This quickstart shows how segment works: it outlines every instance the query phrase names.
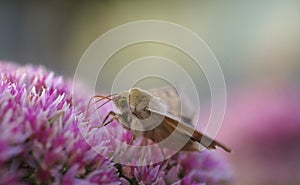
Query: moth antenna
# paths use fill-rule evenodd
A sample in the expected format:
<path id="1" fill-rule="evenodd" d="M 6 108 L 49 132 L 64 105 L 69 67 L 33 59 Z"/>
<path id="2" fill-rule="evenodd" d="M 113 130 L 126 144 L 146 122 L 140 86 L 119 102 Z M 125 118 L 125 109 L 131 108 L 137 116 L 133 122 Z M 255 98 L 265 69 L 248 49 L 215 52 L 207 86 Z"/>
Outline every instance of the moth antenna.
<path id="1" fill-rule="evenodd" d="M 89 100 L 88 105 L 86 111 L 86 119 L 88 116 L 88 112 L 90 108 L 91 104 L 91 101 L 96 98 L 100 98 L 100 100 L 97 100 L 97 102 L 102 101 L 104 99 L 111 99 L 109 97 L 98 95 L 94 95 L 96 96 L 92 96 Z"/>
<path id="2" fill-rule="evenodd" d="M 91 107 L 92 103 L 92 100 L 96 98 L 100 98 L 100 99 L 93 103 L 94 104 L 103 100 L 104 99 L 111 99 L 105 96 L 96 95 L 92 97 L 89 99 L 88 105 L 86 111 L 86 116 L 85 117 L 87 118 L 89 114 L 88 115 L 89 111 L 90 107 Z"/>
<path id="3" fill-rule="evenodd" d="M 97 100 L 91 104 L 88 105 L 90 105 L 90 106 L 99 102 L 103 100 L 104 99 L 110 99 L 110 97 L 115 95 L 117 94 L 110 94 L 112 95 L 105 96 L 97 95 L 92 97 L 89 102 L 90 103 L 91 100 L 96 98 L 100 98 L 101 99 Z"/>
<path id="4" fill-rule="evenodd" d="M 110 97 L 115 95 L 117 94 L 112 94 L 107 96 L 98 95 L 92 96 L 89 100 L 88 105 L 86 111 L 85 117 L 86 119 L 89 115 L 89 110 L 91 106 L 105 99 L 109 100 L 105 102 L 105 103 L 98 107 L 91 113 L 93 113 L 107 103 L 112 100 Z M 98 98 L 99 98 L 99 99 L 92 103 L 92 100 L 97 98 Z"/>
<path id="5" fill-rule="evenodd" d="M 97 111 L 99 109 L 106 104 L 111 101 L 111 100 L 112 99 L 108 100 L 99 106 L 88 115 L 91 115 Z"/>

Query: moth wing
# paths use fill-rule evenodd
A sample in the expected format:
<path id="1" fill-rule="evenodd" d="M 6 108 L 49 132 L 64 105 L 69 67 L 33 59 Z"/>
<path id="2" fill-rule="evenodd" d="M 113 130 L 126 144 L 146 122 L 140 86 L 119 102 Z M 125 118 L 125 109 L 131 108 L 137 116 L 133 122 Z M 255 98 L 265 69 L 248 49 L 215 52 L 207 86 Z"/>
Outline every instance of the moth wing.
<path id="1" fill-rule="evenodd" d="M 164 134 L 169 135 L 173 132 L 176 131 L 191 138 L 194 141 L 196 141 L 206 148 L 211 149 L 216 149 L 216 147 L 219 147 L 223 149 L 228 152 L 231 152 L 231 149 L 219 142 L 209 137 L 194 129 L 190 126 L 187 124 L 177 120 L 170 115 L 166 115 L 162 114 L 158 111 L 151 109 L 146 109 L 152 113 L 150 114 L 156 114 L 162 116 L 164 116 L 164 120 L 162 121 L 161 126 L 166 133 Z"/>
<path id="2" fill-rule="evenodd" d="M 187 95 L 186 93 L 181 93 L 180 97 L 178 93 L 176 90 L 173 86 L 166 86 L 164 87 L 156 88 L 147 90 L 151 93 L 151 94 L 162 99 L 166 104 L 168 109 L 167 112 L 171 115 L 173 115 L 185 122 L 190 123 L 188 124 L 192 123 L 195 116 L 195 107 L 190 99 Z"/>

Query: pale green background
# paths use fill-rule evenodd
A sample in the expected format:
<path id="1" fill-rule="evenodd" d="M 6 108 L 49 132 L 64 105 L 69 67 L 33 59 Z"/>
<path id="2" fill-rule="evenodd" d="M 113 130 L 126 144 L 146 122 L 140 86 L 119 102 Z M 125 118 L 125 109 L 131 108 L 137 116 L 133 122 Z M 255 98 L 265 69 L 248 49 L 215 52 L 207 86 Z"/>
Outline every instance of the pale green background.
<path id="1" fill-rule="evenodd" d="M 21 63 L 43 64 L 61 74 L 72 77 L 79 59 L 87 47 L 97 38 L 107 31 L 119 25 L 133 21 L 151 19 L 170 21 L 184 26 L 196 33 L 211 47 L 219 61 L 224 72 L 225 78 L 229 87 L 258 81 L 293 81 L 299 78 L 300 38 L 300 1 L 268 1 L 261 1 L 83 1 L 71 2 L 5 1 L 0 1 L 0 59 L 15 61 Z M 157 55 L 167 57 L 183 65 L 189 73 L 199 79 L 199 83 L 205 82 L 204 76 L 189 63 L 190 59 L 181 52 L 173 48 L 158 44 L 149 43 L 132 46 L 121 51 L 111 58 L 110 63 L 105 70 L 105 74 L 115 75 L 121 67 L 133 59 L 147 55 Z M 107 85 L 112 82 L 108 78 Z"/>

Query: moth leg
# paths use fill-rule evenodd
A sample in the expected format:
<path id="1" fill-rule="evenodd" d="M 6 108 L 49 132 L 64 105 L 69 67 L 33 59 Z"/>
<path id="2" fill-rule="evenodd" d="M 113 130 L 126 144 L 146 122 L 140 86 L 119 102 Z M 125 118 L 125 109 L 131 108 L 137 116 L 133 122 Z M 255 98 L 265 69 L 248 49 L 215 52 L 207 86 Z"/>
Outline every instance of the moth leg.
<path id="1" fill-rule="evenodd" d="M 161 157 L 163 157 L 163 159 L 166 159 L 166 155 L 165 150 L 166 149 L 165 146 L 162 145 L 158 143 L 157 145 L 158 147 L 161 152 Z"/>
<path id="2" fill-rule="evenodd" d="M 117 120 L 118 120 L 118 114 L 112 111 L 110 111 L 105 117 L 102 123 L 102 125 L 93 127 L 94 128 L 102 128 L 100 127 L 105 126 L 112 122 L 112 121 Z M 113 117 L 107 122 L 106 122 L 111 115 Z"/>
<path id="3" fill-rule="evenodd" d="M 154 130 L 153 132 L 153 136 L 154 134 L 156 138 L 155 137 L 156 141 L 154 142 L 157 142 L 157 145 L 160 151 L 161 151 L 161 156 L 162 154 L 163 159 L 166 159 L 166 155 L 165 151 L 166 147 L 165 144 L 160 143 L 166 138 L 158 131 L 160 130 Z M 163 129 L 161 130 L 166 132 L 164 128 L 160 128 Z"/>
<path id="4" fill-rule="evenodd" d="M 162 146 L 158 145 L 160 150 L 161 150 L 161 152 L 163 159 L 166 159 L 166 155 L 164 149 L 166 149 Z"/>
<path id="5" fill-rule="evenodd" d="M 118 114 L 112 111 L 110 111 L 106 116 L 103 121 L 103 126 L 105 126 L 112 122 L 113 121 L 118 119 Z M 107 119 L 111 116 L 113 117 L 107 122 L 106 123 Z"/>

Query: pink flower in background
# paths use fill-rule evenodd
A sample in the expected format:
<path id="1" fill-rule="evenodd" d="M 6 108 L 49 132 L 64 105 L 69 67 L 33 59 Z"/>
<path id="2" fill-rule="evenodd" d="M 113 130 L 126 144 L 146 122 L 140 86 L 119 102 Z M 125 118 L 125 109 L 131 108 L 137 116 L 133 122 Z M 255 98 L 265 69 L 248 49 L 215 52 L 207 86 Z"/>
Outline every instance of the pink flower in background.
<path id="1" fill-rule="evenodd" d="M 250 185 L 262 185 L 269 184 L 278 185 L 282 184 L 293 185 L 300 184 L 300 149 L 299 145 L 300 137 L 300 89 L 290 85 L 274 85 L 265 84 L 261 85 L 256 85 L 242 89 L 229 96 L 228 107 L 223 126 L 219 138 L 230 145 L 233 150 L 231 157 L 232 162 L 236 172 L 237 184 Z"/>
<path id="2" fill-rule="evenodd" d="M 205 151 L 205 152 L 198 153 L 200 152 L 190 153 L 182 153 L 179 157 L 178 161 L 183 171 L 181 172 L 184 174 L 189 174 L 184 177 L 183 176 L 182 184 L 188 185 L 189 184 L 195 184 L 195 183 L 199 184 L 203 183 L 204 184 L 230 184 L 225 180 L 230 178 L 232 174 L 228 172 L 229 166 L 224 163 L 220 163 L 220 160 L 222 160 L 221 156 L 218 155 L 214 152 L 209 151 Z"/>
<path id="3" fill-rule="evenodd" d="M 80 130 L 80 126 L 85 124 L 84 115 L 89 96 L 79 90 L 73 97 L 71 93 L 71 82 L 64 81 L 62 77 L 55 76 L 53 72 L 48 71 L 41 67 L 29 66 L 22 67 L 9 63 L 0 63 L 0 73 L 1 77 L 0 86 L 0 184 L 122 184 L 205 184 L 209 185 L 220 184 L 231 184 L 231 172 L 226 162 L 215 152 L 181 152 L 169 159 L 157 164 L 137 167 L 117 164 L 97 153 L 89 144 L 95 144 L 106 153 L 119 151 L 118 145 L 114 143 L 112 136 L 105 135 L 101 128 L 91 130 L 88 134 L 89 138 L 84 138 Z M 117 123 L 113 123 L 106 128 L 116 134 L 116 138 L 128 144 L 132 138 L 130 132 L 124 129 Z M 91 125 L 96 125 L 100 122 L 96 116 L 91 118 Z M 159 154 L 155 151 L 152 151 L 154 156 Z M 92 134 L 96 132 L 100 137 Z M 105 114 L 105 111 L 99 113 Z"/>

